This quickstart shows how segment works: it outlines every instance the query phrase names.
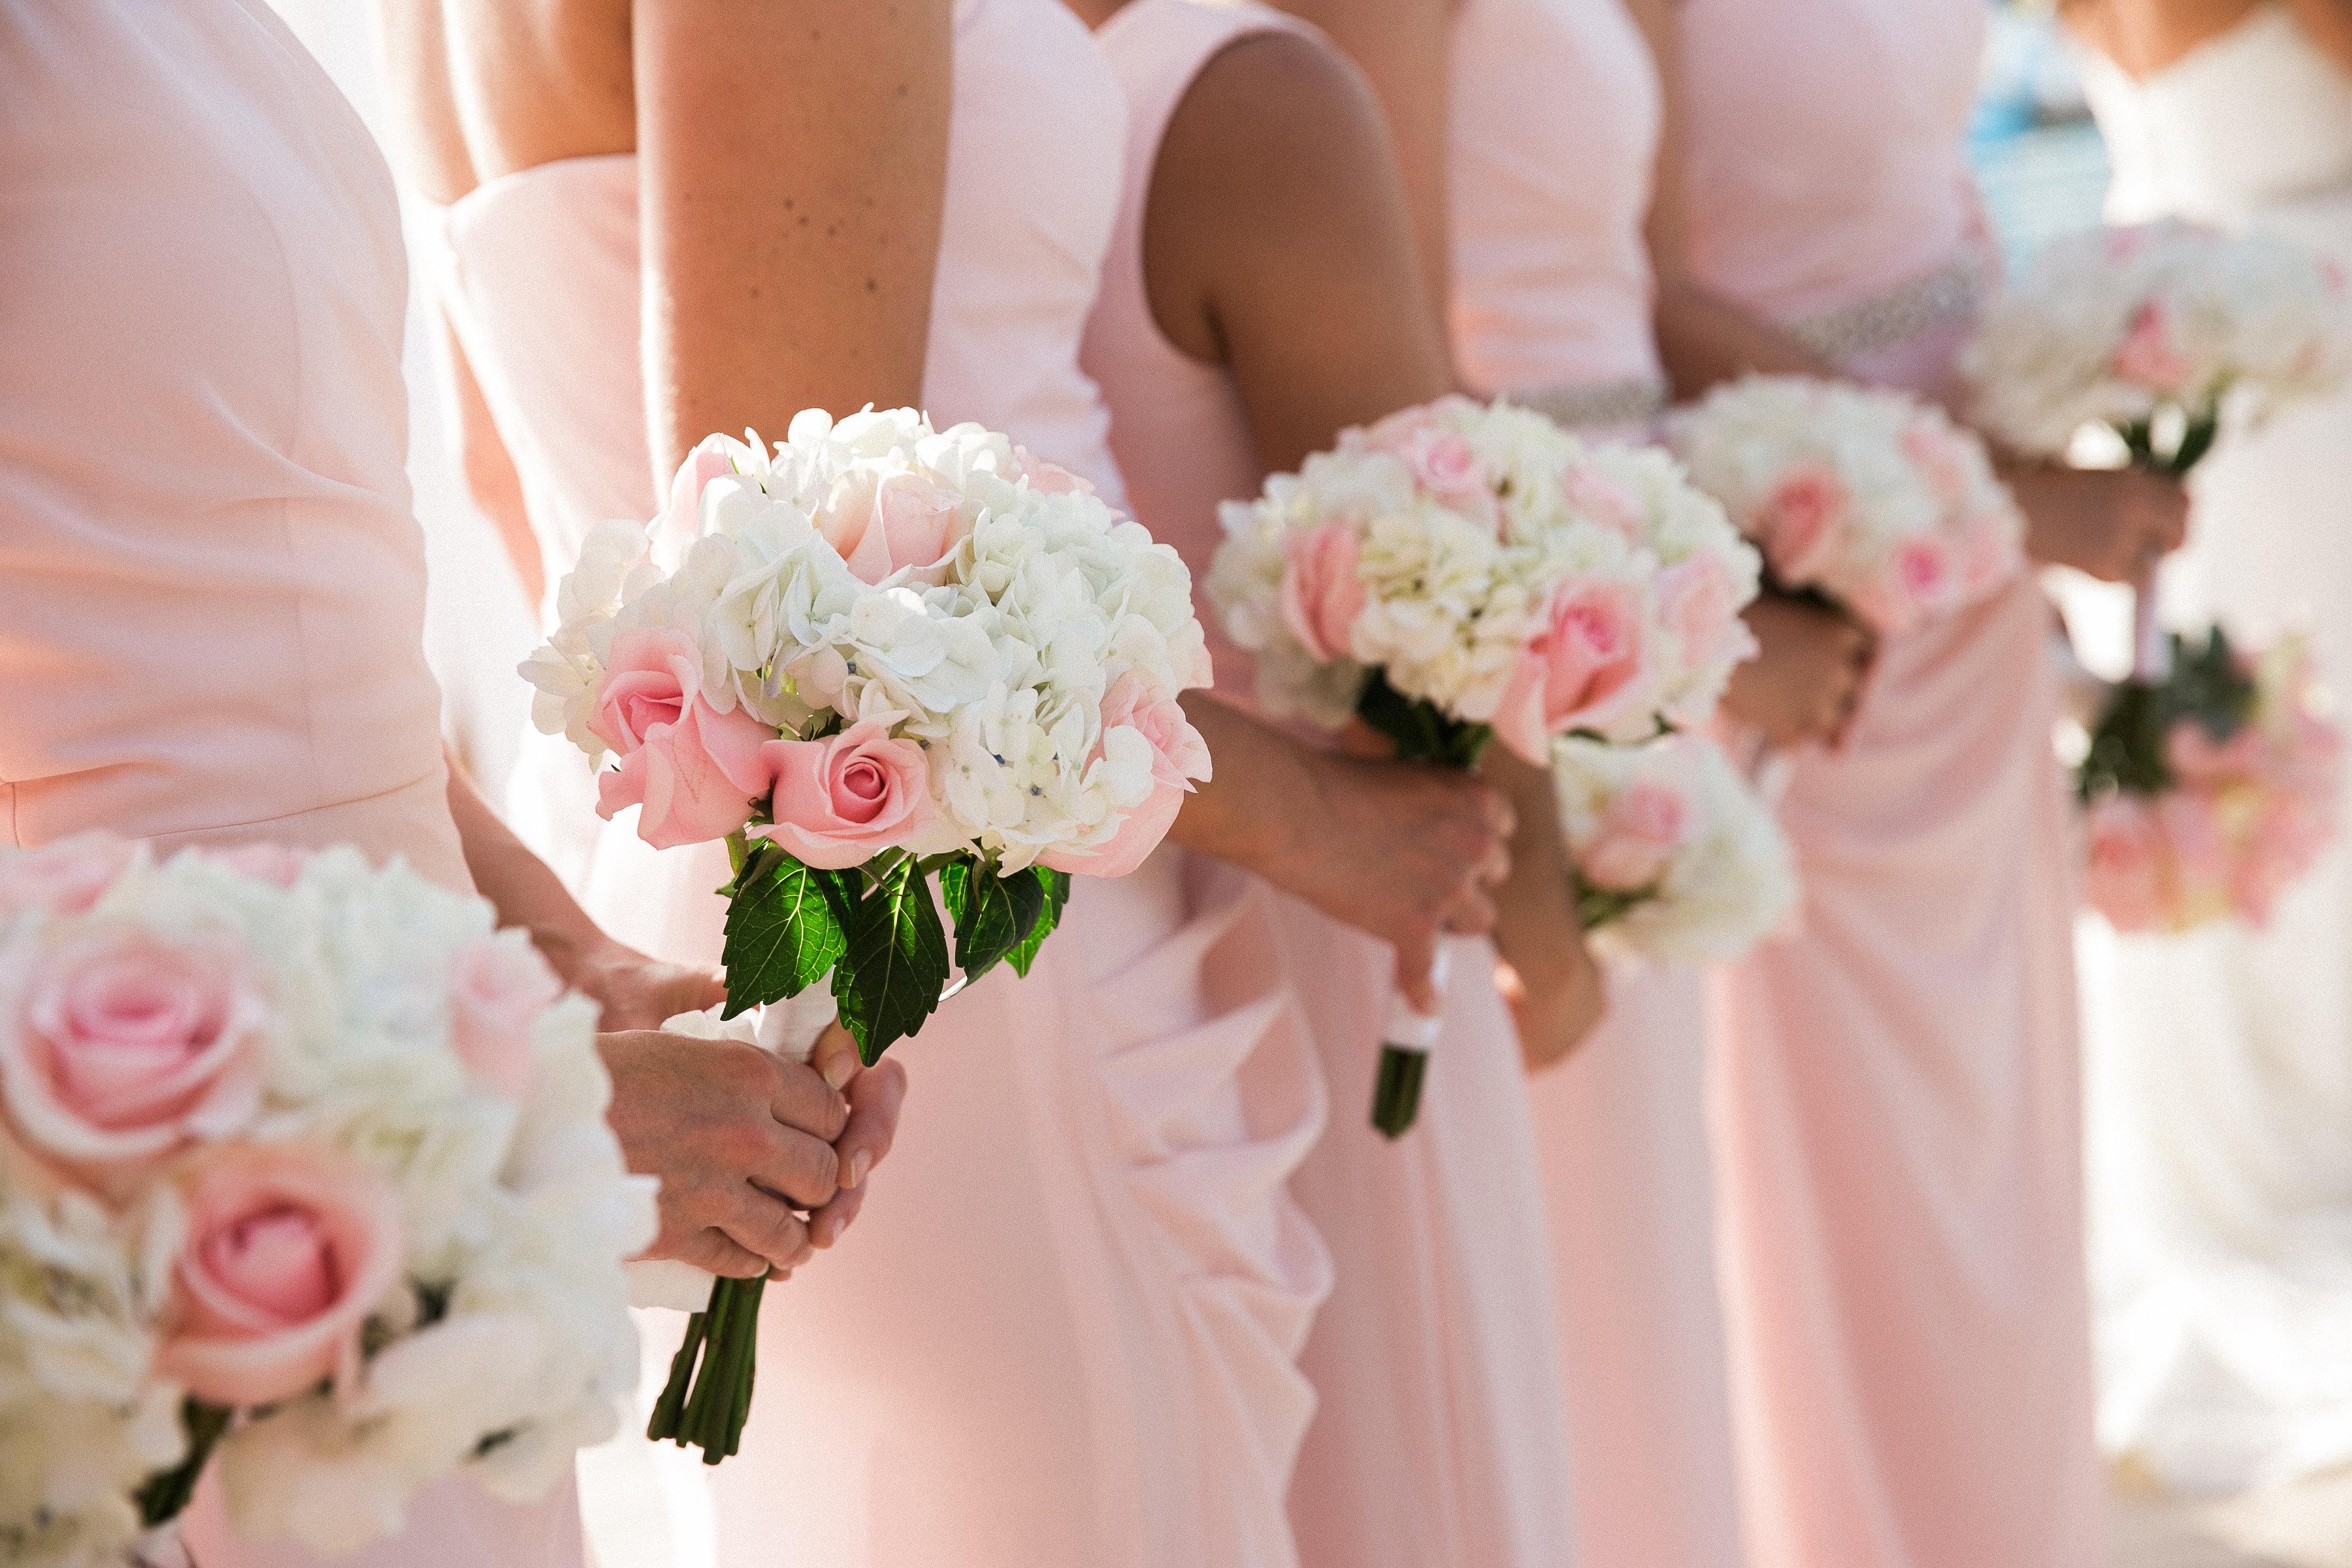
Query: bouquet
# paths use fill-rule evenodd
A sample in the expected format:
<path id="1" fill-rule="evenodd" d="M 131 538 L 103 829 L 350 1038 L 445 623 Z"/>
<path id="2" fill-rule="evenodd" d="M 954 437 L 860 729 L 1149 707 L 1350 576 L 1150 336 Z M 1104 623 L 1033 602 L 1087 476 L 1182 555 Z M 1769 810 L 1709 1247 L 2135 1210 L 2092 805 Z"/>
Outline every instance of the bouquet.
<path id="1" fill-rule="evenodd" d="M 1834 601 L 1881 635 L 1897 635 L 1984 598 L 2022 571 L 2023 517 L 1994 473 L 1981 443 L 1936 408 L 1898 393 L 1799 377 L 1758 375 L 1724 386 L 1667 421 L 1667 440 L 1700 488 L 1722 502 L 1739 529 L 1761 548 L 1775 586 Z"/>
<path id="2" fill-rule="evenodd" d="M 1210 758 L 1176 699 L 1211 676 L 1183 561 L 1068 474 L 974 424 L 938 431 L 916 410 L 867 411 L 839 420 L 804 411 L 775 449 L 715 437 L 688 455 L 660 519 L 601 526 L 559 591 L 560 627 L 524 666 L 541 729 L 566 735 L 599 764 L 599 813 L 637 809 L 636 832 L 656 848 L 723 840 L 732 861 L 723 947 L 729 1019 L 763 1006 L 760 1040 L 803 1055 L 836 1010 L 869 1064 L 935 1011 L 957 971 L 969 983 L 1003 963 L 1023 975 L 1061 916 L 1073 875 L 1122 876 L 1155 847 Z M 761 1280 L 715 1280 L 689 1327 L 649 1430 L 719 1460 L 733 1451 L 748 1412 Z"/>
<path id="3" fill-rule="evenodd" d="M 1613 747 L 1570 736 L 1555 742 L 1553 779 L 1583 924 L 1601 951 L 1622 958 L 1700 964 L 1731 961 L 1783 924 L 1795 906 L 1799 887 L 1792 848 L 1774 816 L 1716 742 L 1701 734 L 1672 734 L 1639 746 Z"/>
<path id="4" fill-rule="evenodd" d="M 2084 426 L 2105 427 L 2138 465 L 2179 478 L 2210 451 L 2230 406 L 2256 421 L 2282 405 L 2335 389 L 2352 373 L 2352 337 L 2347 337 L 2342 275 L 2330 263 L 2268 236 L 2227 236 L 2182 222 L 2089 232 L 2052 245 L 2039 255 L 2017 284 L 1994 300 L 1961 363 L 1975 390 L 1977 416 L 1991 434 L 2031 456 L 2063 458 Z"/>
<path id="5" fill-rule="evenodd" d="M 2181 931 L 2231 915 L 2262 925 L 2281 892 L 2306 869 L 2336 835 L 2343 740 L 2301 640 L 2287 638 L 2254 657 L 2241 654 L 2217 626 L 2200 646 L 2173 636 L 2169 673 L 2158 680 L 2136 679 L 2118 684 L 2091 730 L 2087 752 L 2077 771 L 2077 790 L 2086 808 L 2088 900 L 2119 932 Z"/>
<path id="6" fill-rule="evenodd" d="M 1454 396 L 1343 433 L 1335 450 L 1310 457 L 1298 473 L 1271 477 L 1256 500 L 1228 502 L 1206 589 L 1234 642 L 1255 654 L 1261 705 L 1335 730 L 1355 717 L 1391 739 L 1402 758 L 1470 769 L 1492 738 L 1538 767 L 1548 764 L 1554 738 L 1573 732 L 1611 743 L 1634 743 L 1709 716 L 1735 665 L 1755 647 L 1738 615 L 1755 591 L 1759 563 L 1716 506 L 1687 485 L 1674 460 L 1658 452 L 1586 445 L 1533 411 Z M 1393 1138 L 1412 1124 L 1436 1025 L 1401 1007 L 1391 1014 L 1375 1094 L 1373 1124 Z"/>
<path id="7" fill-rule="evenodd" d="M 610 1086 L 594 1047 L 595 1008 L 562 989 L 521 933 L 495 931 L 488 906 L 344 850 L 184 852 L 159 863 L 141 846 L 94 834 L 0 860 L 0 1563 L 51 1568 L 121 1562 L 141 1531 L 169 1527 L 207 1460 L 216 1464 L 236 1529 L 339 1554 L 395 1530 L 418 1488 L 461 1470 L 498 1498 L 530 1500 L 570 1473 L 575 1450 L 610 1436 L 636 1370 L 622 1263 L 655 1236 L 652 1183 L 628 1174 L 604 1118 Z"/>

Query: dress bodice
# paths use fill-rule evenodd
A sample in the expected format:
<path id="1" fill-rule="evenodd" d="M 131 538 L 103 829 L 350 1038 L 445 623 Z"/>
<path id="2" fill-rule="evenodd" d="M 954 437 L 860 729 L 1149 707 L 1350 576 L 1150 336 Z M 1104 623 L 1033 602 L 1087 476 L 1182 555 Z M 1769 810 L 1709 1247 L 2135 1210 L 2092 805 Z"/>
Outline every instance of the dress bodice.
<path id="1" fill-rule="evenodd" d="M 240 832 L 307 844 L 340 837 L 462 879 L 441 786 L 438 693 L 421 654 L 425 562 L 404 468 L 407 401 L 400 366 L 407 279 L 393 180 L 357 115 L 262 0 L 47 0 L 0 11 L 0 842 L 37 843 L 98 825 L 145 837 Z"/>
<path id="2" fill-rule="evenodd" d="M 1647 385 L 1661 380 L 1651 325 L 1653 279 L 1643 235 L 1661 124 L 1659 81 L 1648 47 L 1618 0 L 1464 0 L 1453 26 L 1449 182 L 1452 285 L 1449 321 L 1456 361 L 1470 386 L 1487 394 Z"/>
<path id="3" fill-rule="evenodd" d="M 1915 279 L 1945 264 L 1966 246 L 1979 219 L 1964 147 L 1986 26 L 1983 0 L 1690 0 L 1682 7 L 1687 140 L 1683 195 L 1695 271 L 1709 286 L 1777 320 L 1808 317 Z"/>
<path id="4" fill-rule="evenodd" d="M 1089 479 L 1116 503 L 1120 496 L 1100 394 L 1077 366 L 1076 343 L 1097 283 L 1118 200 L 1124 110 L 1118 86 L 1084 26 L 1055 0 L 961 0 L 957 8 L 950 154 L 923 396 L 936 421 L 979 420 Z M 551 585 L 572 565 L 586 531 L 605 519 L 650 517 L 656 504 L 643 410 L 635 157 L 622 153 L 542 164 L 486 184 L 446 210 L 443 285 L 459 335 L 520 474 Z"/>
<path id="5" fill-rule="evenodd" d="M 2343 195 L 2352 182 L 2352 75 L 2317 47 L 2290 11 L 2273 4 L 2256 8 L 2237 25 L 2158 72 L 2137 82 L 2104 57 L 2085 50 L 2083 77 L 2115 170 L 2108 210 L 2120 222 L 2175 216 L 2223 224 L 2241 223 L 2262 209 Z"/>

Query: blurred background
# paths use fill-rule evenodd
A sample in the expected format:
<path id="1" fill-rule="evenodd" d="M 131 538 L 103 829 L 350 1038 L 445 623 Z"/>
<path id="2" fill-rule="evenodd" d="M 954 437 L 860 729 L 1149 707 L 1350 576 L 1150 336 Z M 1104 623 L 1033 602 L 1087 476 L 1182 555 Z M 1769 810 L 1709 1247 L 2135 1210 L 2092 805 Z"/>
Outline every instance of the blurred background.
<path id="1" fill-rule="evenodd" d="M 512 672 L 536 639 L 531 617 L 490 527 L 470 514 L 449 477 L 422 311 L 412 309 L 409 333 L 413 478 L 427 538 L 431 589 L 426 648 L 445 688 L 446 725 L 462 755 L 488 792 L 500 789 L 528 714 L 529 690 Z M 2100 223 L 2110 183 L 2110 162 L 2084 100 L 2077 56 L 2044 5 L 1994 5 L 1972 147 L 1990 217 L 2013 263 L 2052 237 Z M 2352 1469 L 2317 1464 L 2291 1467 L 2296 1473 L 2234 1489 L 2170 1488 L 2111 1433 L 2117 1507 L 2111 1568 L 2352 1568 Z M 366 26 L 338 0 L 272 0 L 373 124 L 380 122 L 374 42 Z M 2129 595 L 2077 580 L 2055 584 L 2079 652 L 2090 666 L 2114 674 L 2129 662 Z M 2102 1100 L 2108 1094 L 2095 1042 L 2089 1084 L 2095 1188 L 2100 1185 Z M 2104 962 L 2105 931 L 2085 928 L 2086 971 Z M 2336 1344 L 2335 1376 L 2352 1367 L 2352 1342 Z M 2106 1206 L 2130 1203 L 2107 1177 Z M 1593 1568 L 1672 1568 L 1668 1565 L 1593 1564 Z M 2341 1415 L 2352 1430 L 2352 1394 Z"/>

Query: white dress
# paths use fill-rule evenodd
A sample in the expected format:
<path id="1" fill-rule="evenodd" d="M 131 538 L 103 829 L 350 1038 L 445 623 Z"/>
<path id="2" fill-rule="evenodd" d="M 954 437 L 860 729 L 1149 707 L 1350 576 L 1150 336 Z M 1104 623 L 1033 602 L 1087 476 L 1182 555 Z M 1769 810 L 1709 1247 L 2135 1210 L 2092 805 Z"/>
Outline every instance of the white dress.
<path id="1" fill-rule="evenodd" d="M 2352 1462 L 2352 850 L 2340 847 L 2283 900 L 2266 931 L 2221 925 L 2179 938 L 2120 938 L 2086 920 L 2082 952 L 2089 1081 L 2093 1268 L 2097 1306 L 2103 1441 L 2180 1489 L 2231 1489 Z M 2282 8 L 2272 5 L 2147 80 L 2135 82 L 2102 58 L 2086 61 L 2086 88 L 2116 169 L 2109 216 L 2123 222 L 2169 215 L 2279 234 L 2352 262 L 2352 80 Z M 2253 637 L 2306 626 L 2331 688 L 2352 696 L 2352 537 L 2343 499 L 2352 476 L 2352 395 L 2284 415 L 2265 429 L 2225 445 L 2195 475 L 2190 545 L 2165 572 L 2161 603 L 2168 621 L 2190 626 L 2216 617 Z"/>

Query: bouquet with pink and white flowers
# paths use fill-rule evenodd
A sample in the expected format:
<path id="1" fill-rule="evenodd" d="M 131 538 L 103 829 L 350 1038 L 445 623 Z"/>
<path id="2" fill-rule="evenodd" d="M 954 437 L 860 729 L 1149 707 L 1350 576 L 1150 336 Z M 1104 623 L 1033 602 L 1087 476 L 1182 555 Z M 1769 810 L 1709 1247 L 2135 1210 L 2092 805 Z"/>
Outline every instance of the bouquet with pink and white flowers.
<path id="1" fill-rule="evenodd" d="M 595 1008 L 564 991 L 521 933 L 495 931 L 488 905 L 340 848 L 309 856 L 267 847 L 156 858 L 128 841 L 95 835 L 0 858 L 0 1562 L 41 1566 L 121 1563 L 142 1531 L 168 1528 L 210 1460 L 239 1532 L 339 1554 L 395 1530 L 418 1488 L 461 1471 L 496 1497 L 532 1500 L 570 1473 L 575 1450 L 611 1436 L 637 1367 L 622 1263 L 656 1235 L 652 1183 L 628 1174 L 604 1117 L 610 1086 L 594 1047 Z"/>
<path id="2" fill-rule="evenodd" d="M 1557 742 L 1551 773 L 1583 923 L 1600 952 L 1626 959 L 1701 964 L 1731 961 L 1785 923 L 1795 905 L 1800 886 L 1791 846 L 1772 813 L 1713 738 L 1681 732 L 1635 746 L 1612 746 L 1570 736 Z"/>
<path id="3" fill-rule="evenodd" d="M 2087 813 L 2087 898 L 2117 931 L 2180 932 L 2231 915 L 2262 925 L 2277 899 L 2334 838 L 2339 811 L 2343 737 L 2301 639 L 2284 639 L 2253 658 L 2240 653 L 2216 626 L 2201 646 L 2174 637 L 2168 675 L 2120 683 L 2093 727 L 2076 783 Z"/>
<path id="4" fill-rule="evenodd" d="M 2326 394 L 2352 374 L 2352 340 L 2342 273 L 2332 263 L 2270 236 L 2230 235 L 2177 221 L 2087 232 L 2050 245 L 1990 307 L 1961 363 L 1975 393 L 1975 416 L 1992 435 L 2031 456 L 2062 458 L 2086 426 L 2112 430 L 2134 463 L 2177 476 L 2187 473 L 2210 449 L 2229 411 L 2256 421 L 2284 405 Z"/>
<path id="5" fill-rule="evenodd" d="M 1205 587 L 1233 640 L 1255 657 L 1260 702 L 1268 711 L 1336 729 L 1356 717 L 1392 741 L 1402 757 L 1469 769 L 1491 738 L 1540 767 L 1561 734 L 1629 744 L 1708 718 L 1735 665 L 1754 651 L 1739 613 L 1755 593 L 1759 563 L 1723 515 L 1662 452 L 1585 444 L 1533 411 L 1454 396 L 1343 433 L 1335 450 L 1309 457 L 1298 473 L 1270 477 L 1257 500 L 1224 503 L 1222 541 Z M 1392 1016 L 1375 1099 L 1373 1123 L 1393 1137 L 1412 1123 L 1434 1025 L 1402 1009 Z"/>
<path id="6" fill-rule="evenodd" d="M 1667 439 L 1699 487 L 1722 502 L 1740 530 L 1761 547 L 1773 583 L 1786 591 L 1815 593 L 1842 605 L 1882 635 L 1896 635 L 1979 601 L 2013 579 L 2023 569 L 2023 517 L 1993 471 L 1981 442 L 1937 408 L 1899 393 L 1802 377 L 1754 375 L 1719 388 L 1667 421 Z"/>
<path id="7" fill-rule="evenodd" d="M 639 837 L 658 848 L 723 840 L 733 862 L 724 941 L 728 1017 L 767 1006 L 759 1037 L 773 1048 L 804 1053 L 835 1009 L 869 1062 L 930 1016 L 958 973 L 969 983 L 1003 963 L 1023 975 L 1061 915 L 1073 875 L 1123 876 L 1156 846 L 1210 760 L 1177 695 L 1211 679 L 1183 561 L 1068 474 L 974 424 L 937 430 L 916 410 L 868 411 L 839 420 L 808 410 L 774 448 L 713 437 L 687 458 L 660 519 L 602 525 L 559 590 L 560 627 L 522 668 L 539 690 L 535 720 L 601 763 L 599 811 L 608 818 L 634 807 Z M 732 1452 L 747 1414 L 759 1281 L 719 1280 L 693 1319 L 649 1434 L 701 1447 L 712 1464 Z"/>

